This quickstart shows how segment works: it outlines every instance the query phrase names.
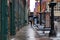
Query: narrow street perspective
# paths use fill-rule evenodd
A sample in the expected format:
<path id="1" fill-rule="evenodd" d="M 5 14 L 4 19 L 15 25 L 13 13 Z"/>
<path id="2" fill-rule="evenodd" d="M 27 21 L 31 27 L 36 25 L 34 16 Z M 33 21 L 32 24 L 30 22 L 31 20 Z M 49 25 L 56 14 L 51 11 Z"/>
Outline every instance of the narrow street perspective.
<path id="1" fill-rule="evenodd" d="M 15 40 L 50 40 L 50 38 L 40 35 L 32 28 L 30 24 L 24 27 L 18 32 L 17 32 Z"/>
<path id="2" fill-rule="evenodd" d="M 60 40 L 60 0 L 0 0 L 0 40 Z"/>

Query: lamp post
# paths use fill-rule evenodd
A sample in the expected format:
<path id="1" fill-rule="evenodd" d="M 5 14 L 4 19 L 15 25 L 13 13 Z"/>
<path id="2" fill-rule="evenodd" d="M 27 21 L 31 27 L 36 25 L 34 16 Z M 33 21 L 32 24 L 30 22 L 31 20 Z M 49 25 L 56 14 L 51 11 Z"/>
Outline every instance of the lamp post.
<path id="1" fill-rule="evenodd" d="M 55 0 L 51 0 L 50 4 L 49 5 L 50 9 L 51 7 L 51 18 L 50 16 L 51 20 L 51 29 L 49 35 L 50 36 L 56 36 L 56 33 L 54 29 L 54 6 L 57 4 L 53 1 Z"/>
<path id="2" fill-rule="evenodd" d="M 42 23 L 42 18 L 41 7 L 41 1 L 43 0 L 40 0 L 40 26 Z"/>

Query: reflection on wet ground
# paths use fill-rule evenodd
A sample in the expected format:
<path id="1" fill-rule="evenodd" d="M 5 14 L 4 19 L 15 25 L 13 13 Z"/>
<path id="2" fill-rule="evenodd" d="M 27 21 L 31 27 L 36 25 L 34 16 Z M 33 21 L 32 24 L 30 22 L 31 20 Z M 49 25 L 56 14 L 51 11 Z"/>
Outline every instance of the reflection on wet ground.
<path id="1" fill-rule="evenodd" d="M 45 37 L 40 37 L 33 29 L 33 27 L 32 29 L 30 25 L 29 25 L 27 26 L 26 26 L 21 29 L 20 30 L 16 35 L 15 40 L 51 40 L 49 38 Z"/>

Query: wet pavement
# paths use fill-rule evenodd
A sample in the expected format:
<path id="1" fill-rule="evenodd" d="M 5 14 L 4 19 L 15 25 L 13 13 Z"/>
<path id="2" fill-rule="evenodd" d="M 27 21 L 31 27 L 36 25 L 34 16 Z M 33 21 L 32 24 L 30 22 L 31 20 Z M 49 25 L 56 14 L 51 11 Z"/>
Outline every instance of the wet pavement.
<path id="1" fill-rule="evenodd" d="M 58 22 L 57 27 L 58 25 L 57 29 L 58 27 L 57 33 L 57 37 L 49 37 L 45 35 L 43 35 L 43 36 L 38 34 L 36 31 L 36 30 L 33 29 L 30 24 L 26 26 L 25 26 L 21 29 L 19 30 L 21 31 L 17 32 L 18 33 L 14 36 L 16 37 L 11 40 L 60 40 L 60 36 L 58 35 L 60 35 L 59 31 L 60 33 L 60 24 Z"/>
<path id="2" fill-rule="evenodd" d="M 21 31 L 17 32 L 16 37 L 11 40 L 52 40 L 50 38 L 46 37 L 42 37 L 37 33 L 36 32 L 30 25 L 28 25 L 26 26 L 19 30 Z"/>

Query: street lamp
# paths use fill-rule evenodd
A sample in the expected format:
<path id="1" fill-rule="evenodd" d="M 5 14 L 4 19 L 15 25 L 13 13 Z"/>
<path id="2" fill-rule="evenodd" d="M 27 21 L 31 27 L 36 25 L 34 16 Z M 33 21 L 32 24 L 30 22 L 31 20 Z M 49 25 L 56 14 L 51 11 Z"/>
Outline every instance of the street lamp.
<path id="1" fill-rule="evenodd" d="M 42 18 L 41 7 L 41 1 L 43 0 L 40 0 L 40 26 L 42 23 Z"/>
<path id="2" fill-rule="evenodd" d="M 49 5 L 50 9 L 51 7 L 51 18 L 50 16 L 51 20 L 51 29 L 49 35 L 50 36 L 56 36 L 56 33 L 54 29 L 54 6 L 57 4 L 53 1 L 55 0 L 51 0 L 50 4 Z"/>

